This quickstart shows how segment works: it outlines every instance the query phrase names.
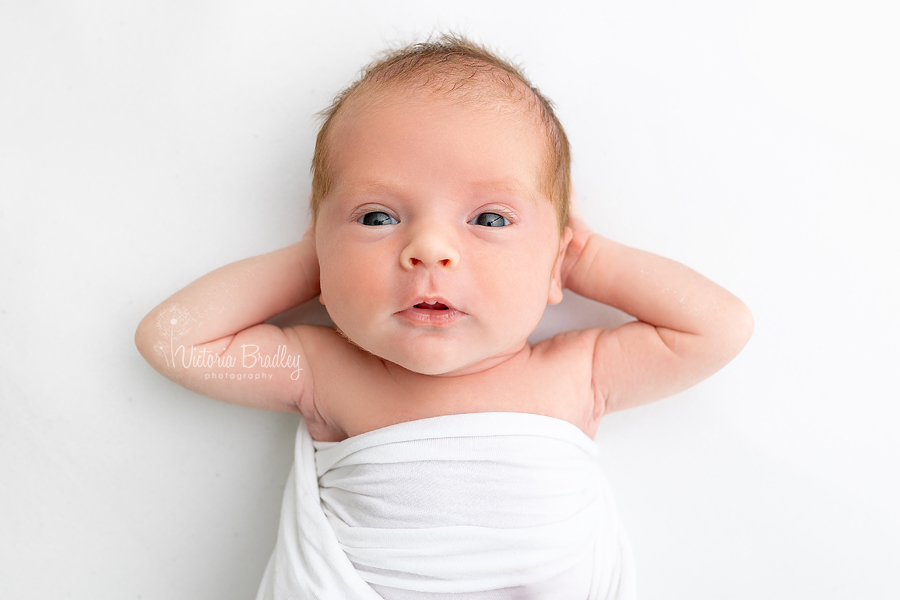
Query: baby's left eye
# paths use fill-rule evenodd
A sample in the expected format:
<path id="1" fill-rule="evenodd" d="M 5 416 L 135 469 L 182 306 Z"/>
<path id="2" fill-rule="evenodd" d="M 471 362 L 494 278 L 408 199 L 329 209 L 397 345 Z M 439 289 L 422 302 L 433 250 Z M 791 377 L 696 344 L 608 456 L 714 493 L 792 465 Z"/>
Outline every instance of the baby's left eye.
<path id="1" fill-rule="evenodd" d="M 356 221 L 367 226 L 377 226 L 394 225 L 398 223 L 398 222 L 395 218 L 383 211 L 373 211 L 365 214 Z"/>
<path id="2" fill-rule="evenodd" d="M 468 223 L 470 224 L 488 227 L 502 227 L 510 225 L 510 221 L 501 215 L 493 212 L 486 212 L 480 214 Z"/>

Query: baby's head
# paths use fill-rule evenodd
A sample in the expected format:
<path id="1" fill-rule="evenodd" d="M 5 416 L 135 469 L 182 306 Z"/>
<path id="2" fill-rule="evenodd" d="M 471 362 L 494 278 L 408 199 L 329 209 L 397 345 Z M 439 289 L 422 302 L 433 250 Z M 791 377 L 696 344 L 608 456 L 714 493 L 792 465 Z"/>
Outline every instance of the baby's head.
<path id="1" fill-rule="evenodd" d="M 437 41 L 414 44 L 389 53 L 365 68 L 357 80 L 337 95 L 332 105 L 322 113 L 324 120 L 317 136 L 311 170 L 313 177 L 310 204 L 314 224 L 317 219 L 320 207 L 334 184 L 335 175 L 333 166 L 334 148 L 333 131 L 343 116 L 356 110 L 362 110 L 394 93 L 417 93 L 467 105 L 473 109 L 492 110 L 521 119 L 523 126 L 537 126 L 540 130 L 545 155 L 541 173 L 542 192 L 555 208 L 560 235 L 568 223 L 571 188 L 569 143 L 564 130 L 553 110 L 551 102 L 532 85 L 519 68 L 466 39 L 455 35 L 443 35 Z"/>
<path id="2" fill-rule="evenodd" d="M 314 158 L 312 204 L 323 303 L 346 338 L 371 353 L 413 371 L 433 375 L 463 373 L 489 366 L 522 349 L 548 304 L 561 300 L 560 265 L 566 242 L 570 183 L 568 141 L 549 104 L 514 67 L 465 40 L 446 36 L 437 42 L 415 45 L 392 54 L 367 69 L 361 79 L 337 97 L 318 136 Z"/>

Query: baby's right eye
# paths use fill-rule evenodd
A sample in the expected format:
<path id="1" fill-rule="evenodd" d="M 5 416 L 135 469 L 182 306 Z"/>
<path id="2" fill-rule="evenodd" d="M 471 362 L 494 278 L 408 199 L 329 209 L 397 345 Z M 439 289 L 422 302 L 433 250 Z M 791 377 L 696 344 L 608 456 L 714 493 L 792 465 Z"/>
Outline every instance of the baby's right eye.
<path id="1" fill-rule="evenodd" d="M 382 211 L 373 211 L 365 214 L 357 220 L 360 223 L 367 226 L 372 226 L 393 225 L 398 223 L 398 221 L 388 214 Z"/>

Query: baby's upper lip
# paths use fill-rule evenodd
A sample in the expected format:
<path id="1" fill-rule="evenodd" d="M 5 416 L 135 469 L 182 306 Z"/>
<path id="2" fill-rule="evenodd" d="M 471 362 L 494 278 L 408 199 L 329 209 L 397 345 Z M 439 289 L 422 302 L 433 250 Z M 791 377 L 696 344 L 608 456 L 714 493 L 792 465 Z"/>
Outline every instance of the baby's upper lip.
<path id="1" fill-rule="evenodd" d="M 432 308 L 438 310 L 457 310 L 447 299 L 437 296 L 423 296 L 415 299 L 411 302 L 409 306 L 417 308 Z"/>

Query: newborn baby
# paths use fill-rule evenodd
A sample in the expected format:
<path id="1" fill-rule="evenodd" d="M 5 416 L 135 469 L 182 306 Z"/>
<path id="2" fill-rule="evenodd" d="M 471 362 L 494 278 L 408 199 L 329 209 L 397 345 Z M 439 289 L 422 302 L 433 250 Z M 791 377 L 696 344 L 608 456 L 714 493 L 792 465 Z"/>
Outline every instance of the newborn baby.
<path id="1" fill-rule="evenodd" d="M 593 232 L 571 207 L 569 143 L 550 103 L 511 65 L 463 38 L 447 37 L 404 48 L 371 65 L 327 110 L 313 157 L 312 223 L 302 240 L 286 248 L 220 268 L 184 288 L 146 315 L 135 340 L 143 356 L 167 378 L 206 396 L 243 405 L 301 413 L 295 466 L 286 490 L 278 542 L 260 588 L 260 598 L 631 598 L 634 587 L 630 553 L 597 462 L 596 429 L 606 414 L 656 400 L 688 388 L 727 364 L 746 343 L 754 327 L 748 309 L 733 295 L 680 263 L 618 244 Z M 527 342 L 548 303 L 560 303 L 564 289 L 627 312 L 636 319 L 619 327 L 570 331 L 533 345 Z M 279 328 L 265 321 L 318 295 L 337 328 L 303 325 Z"/>

